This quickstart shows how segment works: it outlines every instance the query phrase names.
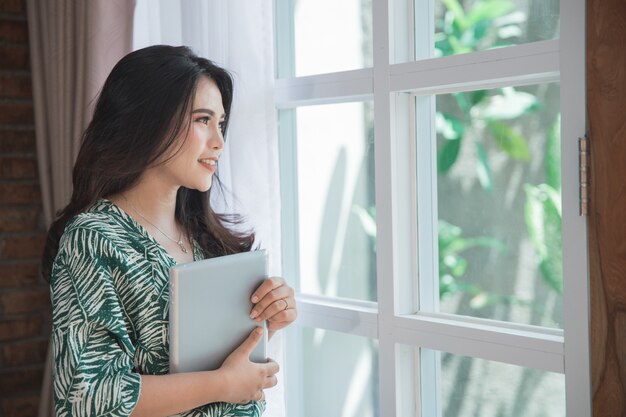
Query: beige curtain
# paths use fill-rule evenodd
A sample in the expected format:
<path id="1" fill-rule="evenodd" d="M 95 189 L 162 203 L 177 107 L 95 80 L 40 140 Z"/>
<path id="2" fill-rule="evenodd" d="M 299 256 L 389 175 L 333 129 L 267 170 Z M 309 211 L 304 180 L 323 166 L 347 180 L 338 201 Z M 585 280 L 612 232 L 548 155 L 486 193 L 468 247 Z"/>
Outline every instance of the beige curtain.
<path id="1" fill-rule="evenodd" d="M 68 203 L 72 192 L 72 169 L 79 147 L 80 137 L 90 118 L 94 101 L 106 77 L 116 62 L 127 53 L 131 51 L 133 14 L 135 5 L 135 0 L 27 0 L 37 146 L 37 156 L 45 222 L 48 227 L 55 217 L 55 213 Z M 51 345 L 48 352 L 39 410 L 39 417 L 53 416 L 51 372 Z"/>

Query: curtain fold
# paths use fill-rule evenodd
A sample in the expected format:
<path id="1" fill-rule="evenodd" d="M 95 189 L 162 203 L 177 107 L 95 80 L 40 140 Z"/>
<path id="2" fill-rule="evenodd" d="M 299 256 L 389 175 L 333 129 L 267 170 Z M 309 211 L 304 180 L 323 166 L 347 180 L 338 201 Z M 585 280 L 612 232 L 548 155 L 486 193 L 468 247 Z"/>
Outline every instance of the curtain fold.
<path id="1" fill-rule="evenodd" d="M 106 77 L 116 62 L 132 49 L 132 26 L 135 0 L 93 0 L 87 1 L 57 0 L 27 0 L 27 6 L 38 166 L 44 216 L 46 227 L 55 219 L 56 213 L 68 203 L 72 192 L 72 168 L 79 149 L 81 135 L 90 119 L 93 103 Z M 53 416 L 51 369 L 51 346 L 49 346 L 40 401 L 39 416 Z"/>

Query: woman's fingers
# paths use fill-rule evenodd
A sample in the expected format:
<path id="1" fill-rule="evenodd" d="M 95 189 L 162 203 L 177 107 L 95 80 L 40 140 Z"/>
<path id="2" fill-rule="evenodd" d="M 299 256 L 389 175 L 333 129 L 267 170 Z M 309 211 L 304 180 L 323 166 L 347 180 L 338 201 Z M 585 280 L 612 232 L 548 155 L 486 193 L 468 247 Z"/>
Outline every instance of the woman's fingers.
<path id="1" fill-rule="evenodd" d="M 284 279 L 280 277 L 272 277 L 265 280 L 257 289 L 251 296 L 251 302 L 255 304 L 261 300 L 269 293 L 275 289 L 286 285 Z"/>
<path id="2" fill-rule="evenodd" d="M 255 306 L 251 313 L 250 317 L 259 322 L 266 320 L 280 321 L 285 319 L 289 316 L 288 312 L 295 309 L 295 298 L 284 297 L 286 298 L 278 298 L 277 300 L 273 301 L 266 306 Z"/>
<path id="3" fill-rule="evenodd" d="M 283 312 L 273 317 L 270 317 L 267 322 L 268 330 L 271 331 L 279 330 L 287 326 L 296 320 L 297 316 L 297 309 L 290 309 Z"/>
<path id="4" fill-rule="evenodd" d="M 284 280 L 272 278 L 265 281 L 257 290 L 252 298 L 259 297 L 258 301 L 251 312 L 250 317 L 258 322 L 269 319 L 283 312 L 291 309 L 295 309 L 295 301 L 294 292 L 292 288 L 285 284 Z"/>
<path id="5" fill-rule="evenodd" d="M 227 391 L 225 399 L 228 402 L 233 402 L 246 403 L 252 400 L 260 400 L 262 390 L 277 385 L 277 379 L 276 375 L 279 370 L 279 364 L 270 359 L 265 363 L 255 363 L 250 361 L 248 355 L 248 351 L 258 342 L 257 338 L 261 334 L 258 327 L 250 335 L 234 352 L 229 355 L 220 368 L 220 372 L 227 376 L 225 378 L 234 382 Z"/>
<path id="6" fill-rule="evenodd" d="M 237 349 L 237 351 L 241 351 L 248 359 L 251 353 L 258 344 L 262 338 L 263 332 L 264 332 L 262 327 L 257 327 L 252 331 L 246 339 Z"/>
<path id="7" fill-rule="evenodd" d="M 267 377 L 273 376 L 277 373 L 278 373 L 280 368 L 277 362 L 276 362 L 270 358 L 269 357 L 266 365 L 267 373 Z"/>
<path id="8" fill-rule="evenodd" d="M 273 387 L 277 385 L 277 377 L 274 375 L 271 376 L 267 378 L 267 383 L 265 387 L 265 388 L 269 388 Z"/>

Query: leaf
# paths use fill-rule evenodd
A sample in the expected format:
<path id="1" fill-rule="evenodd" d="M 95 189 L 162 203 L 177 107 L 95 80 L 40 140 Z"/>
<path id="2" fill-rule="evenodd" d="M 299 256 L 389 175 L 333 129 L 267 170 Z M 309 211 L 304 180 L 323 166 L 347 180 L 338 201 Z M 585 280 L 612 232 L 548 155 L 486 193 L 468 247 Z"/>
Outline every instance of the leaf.
<path id="1" fill-rule="evenodd" d="M 469 305 L 471 308 L 477 310 L 486 307 L 490 302 L 491 297 L 490 296 L 486 291 L 483 291 L 476 295 L 470 300 Z"/>
<path id="2" fill-rule="evenodd" d="M 484 100 L 480 105 L 476 106 L 472 109 L 472 117 L 484 119 L 488 121 L 499 120 L 507 120 L 516 119 L 525 114 L 536 110 L 540 107 L 540 103 L 536 96 L 532 94 L 516 90 L 511 87 L 502 88 L 503 94 L 499 94 L 493 95 Z"/>
<path id="3" fill-rule="evenodd" d="M 472 52 L 472 48 L 465 45 L 457 36 L 453 35 L 449 35 L 448 37 L 448 41 L 452 49 L 452 54 L 462 54 Z"/>
<path id="4" fill-rule="evenodd" d="M 488 20 L 483 20 L 474 25 L 472 29 L 473 37 L 476 44 L 485 37 L 492 27 L 492 22 Z M 476 49 L 475 45 L 473 49 Z"/>
<path id="5" fill-rule="evenodd" d="M 492 237 L 482 236 L 483 237 L 467 238 L 460 238 L 456 239 L 448 245 L 448 251 L 451 253 L 456 253 L 464 251 L 473 248 L 477 247 L 492 248 L 502 252 L 506 252 L 506 246 L 497 239 Z"/>
<path id="6" fill-rule="evenodd" d="M 467 28 L 469 24 L 466 17 L 465 12 L 458 0 L 442 0 L 448 12 L 453 14 L 454 18 L 457 22 L 457 23 L 463 30 Z"/>
<path id="7" fill-rule="evenodd" d="M 527 17 L 526 13 L 520 10 L 517 10 L 510 13 L 500 17 L 496 18 L 493 22 L 495 26 L 499 27 L 511 25 L 523 25 L 527 21 Z"/>
<path id="8" fill-rule="evenodd" d="M 474 25 L 483 20 L 491 20 L 505 15 L 513 10 L 515 6 L 513 2 L 504 0 L 484 0 L 475 2 L 474 5 L 467 14 L 467 19 L 469 26 Z"/>
<path id="9" fill-rule="evenodd" d="M 453 93 L 453 96 L 462 112 L 468 116 L 470 116 L 470 110 L 472 106 L 472 105 L 463 92 L 459 92 L 457 93 Z"/>
<path id="10" fill-rule="evenodd" d="M 515 160 L 524 161 L 530 161 L 530 151 L 527 142 L 522 136 L 515 132 L 508 126 L 502 123 L 492 121 L 487 123 L 492 132 L 494 139 L 499 147 Z"/>
<path id="11" fill-rule="evenodd" d="M 448 274 L 444 274 L 440 276 L 439 283 L 439 292 L 440 300 L 442 300 L 448 295 L 455 292 L 459 291 L 458 286 L 456 280 L 452 275 Z"/>
<path id="12" fill-rule="evenodd" d="M 481 143 L 476 142 L 477 162 L 476 168 L 479 181 L 484 190 L 488 192 L 493 192 L 493 178 L 491 169 L 488 161 L 488 157 L 486 151 Z"/>
<path id="13" fill-rule="evenodd" d="M 561 190 L 561 151 L 560 147 L 561 135 L 561 119 L 560 114 L 557 117 L 553 126 L 550 130 L 548 134 L 546 145 L 545 166 L 546 164 L 546 181 L 554 190 Z"/>
<path id="14" fill-rule="evenodd" d="M 362 207 L 357 205 L 353 205 L 352 212 L 356 214 L 359 219 L 363 229 L 366 234 L 372 238 L 376 238 L 377 231 L 375 218 L 366 210 Z"/>
<path id="15" fill-rule="evenodd" d="M 435 121 L 437 133 L 441 134 L 445 138 L 449 140 L 456 139 L 460 139 L 464 133 L 465 127 L 463 122 L 452 116 L 437 111 Z"/>
<path id="16" fill-rule="evenodd" d="M 541 275 L 545 282 L 558 293 L 562 293 L 563 285 L 562 258 L 562 224 L 560 195 L 555 189 L 545 183 L 537 186 L 526 184 L 524 188 L 527 196 L 525 211 L 525 220 L 529 236 L 538 256 Z"/>
<path id="17" fill-rule="evenodd" d="M 523 35 L 523 31 L 522 30 L 519 26 L 515 25 L 509 25 L 499 28 L 497 32 L 500 39 L 506 39 L 514 37 L 519 37 Z"/>
<path id="18" fill-rule="evenodd" d="M 460 255 L 461 252 L 474 247 L 491 247 L 500 250 L 506 250 L 503 244 L 494 238 L 484 236 L 473 238 L 462 238 L 462 228 L 445 221 L 439 218 L 438 225 L 438 240 L 439 280 L 439 289 L 440 299 L 443 299 L 450 294 L 457 292 L 466 292 L 472 294 L 477 294 L 483 291 L 480 287 L 474 284 L 464 282 L 456 279 L 462 277 L 465 273 L 467 268 L 468 262 L 464 257 Z"/>
<path id="19" fill-rule="evenodd" d="M 462 232 L 460 228 L 457 226 L 447 222 L 445 220 L 439 219 L 438 224 L 438 238 L 439 250 L 440 254 L 445 253 L 445 249 L 456 239 L 459 238 Z"/>
<path id="20" fill-rule="evenodd" d="M 472 105 L 472 106 L 476 105 L 482 101 L 487 95 L 487 90 L 477 90 L 470 93 L 470 101 Z"/>
<path id="21" fill-rule="evenodd" d="M 461 139 L 445 140 L 438 155 L 438 163 L 437 161 L 438 172 L 443 174 L 447 173 L 452 166 L 457 160 L 460 149 Z"/>
<path id="22" fill-rule="evenodd" d="M 451 269 L 452 274 L 456 277 L 460 277 L 464 275 L 467 268 L 467 264 L 468 264 L 466 259 L 462 257 L 458 257 L 458 260 Z"/>

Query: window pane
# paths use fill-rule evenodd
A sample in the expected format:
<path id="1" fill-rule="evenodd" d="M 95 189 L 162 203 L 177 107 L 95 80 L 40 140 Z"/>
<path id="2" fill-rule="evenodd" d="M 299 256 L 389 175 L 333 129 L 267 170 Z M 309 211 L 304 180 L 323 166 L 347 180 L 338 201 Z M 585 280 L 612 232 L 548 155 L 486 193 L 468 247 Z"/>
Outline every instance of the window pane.
<path id="1" fill-rule="evenodd" d="M 413 0 L 394 0 L 394 13 L 390 34 L 393 38 L 392 62 L 401 63 L 413 59 L 422 59 L 460 54 L 559 38 L 560 12 L 560 0 L 434 0 L 434 12 L 430 9 L 429 2 Z M 414 35 L 409 36 L 410 27 L 414 27 Z"/>
<path id="2" fill-rule="evenodd" d="M 470 417 L 478 414 L 484 417 L 505 415 L 511 417 L 539 417 L 548 416 L 552 417 L 565 416 L 565 400 L 564 375 L 474 358 L 444 354 L 442 360 L 442 389 L 444 417 Z"/>
<path id="3" fill-rule="evenodd" d="M 372 12 L 371 0 L 343 0 L 338 2 L 333 0 L 291 0 L 276 2 L 278 8 L 277 31 L 277 40 L 279 59 L 279 77 L 302 76 L 372 67 Z M 293 42 L 282 42 L 288 38 Z"/>
<path id="4" fill-rule="evenodd" d="M 422 362 L 435 360 L 439 361 L 439 368 L 433 372 L 440 372 L 440 390 L 442 409 L 441 417 L 497 417 L 501 416 L 514 417 L 565 417 L 565 375 L 481 359 L 455 355 L 448 353 L 421 349 Z M 432 375 L 424 375 L 434 371 L 426 365 L 422 370 L 422 381 L 432 380 Z M 428 408 L 428 399 L 424 397 L 424 405 Z"/>
<path id="5" fill-rule="evenodd" d="M 298 364 L 290 364 L 291 368 L 298 365 L 301 381 L 291 381 L 302 388 L 301 404 L 296 404 L 303 417 L 335 416 L 354 417 L 378 417 L 378 343 L 372 339 L 319 329 L 303 328 L 289 328 L 290 333 L 296 331 L 301 343 L 301 359 Z"/>
<path id="6" fill-rule="evenodd" d="M 436 96 L 438 237 L 439 311 L 443 312 L 551 327 L 563 327 L 561 214 L 559 84 L 550 84 L 475 91 Z"/>
<path id="7" fill-rule="evenodd" d="M 559 0 L 437 0 L 435 8 L 435 56 L 446 56 L 537 41 L 559 38 Z"/>
<path id="8" fill-rule="evenodd" d="M 375 223 L 373 153 L 373 108 L 371 103 L 347 103 L 296 108 L 298 191 L 300 291 L 304 293 L 372 301 L 376 300 L 375 257 Z"/>

